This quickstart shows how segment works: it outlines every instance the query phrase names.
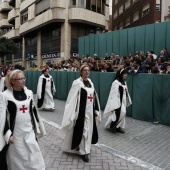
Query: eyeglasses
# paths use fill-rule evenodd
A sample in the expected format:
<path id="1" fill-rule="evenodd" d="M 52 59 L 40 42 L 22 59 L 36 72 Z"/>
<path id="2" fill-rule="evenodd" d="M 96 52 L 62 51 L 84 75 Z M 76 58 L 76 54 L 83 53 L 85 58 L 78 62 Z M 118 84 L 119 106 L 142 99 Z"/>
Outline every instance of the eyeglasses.
<path id="1" fill-rule="evenodd" d="M 24 77 L 22 77 L 14 80 L 18 80 L 21 81 L 24 80 L 25 82 L 26 78 Z"/>
<path id="2" fill-rule="evenodd" d="M 88 72 L 90 72 L 90 70 L 83 69 L 83 71 Z"/>

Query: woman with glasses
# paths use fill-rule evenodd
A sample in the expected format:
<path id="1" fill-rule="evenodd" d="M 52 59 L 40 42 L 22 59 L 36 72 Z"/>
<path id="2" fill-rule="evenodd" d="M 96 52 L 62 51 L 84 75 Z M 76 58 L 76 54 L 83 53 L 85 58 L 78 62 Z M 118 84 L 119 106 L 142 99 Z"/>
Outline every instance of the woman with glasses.
<path id="1" fill-rule="evenodd" d="M 108 127 L 114 131 L 112 132 L 125 133 L 123 129 L 121 128 L 125 128 L 125 124 L 126 108 L 127 107 L 132 104 L 130 96 L 128 90 L 126 82 L 126 71 L 123 67 L 123 69 L 119 69 L 116 74 L 115 80 L 113 81 L 108 99 L 104 112 L 104 117 L 108 117 L 108 119 L 105 125 L 105 127 Z"/>
<path id="2" fill-rule="evenodd" d="M 49 72 L 47 68 L 46 68 L 42 70 L 42 74 L 39 78 L 37 88 L 38 107 L 39 108 L 41 108 L 45 110 L 51 110 L 51 111 L 55 110 L 54 101 L 53 96 L 56 91 L 55 86 L 53 79 L 51 75 L 49 75 Z"/>
<path id="3" fill-rule="evenodd" d="M 33 92 L 25 87 L 25 78 L 23 72 L 20 70 L 15 70 L 8 73 L 5 80 L 7 88 L 4 92 L 0 93 L 0 111 L 1 109 L 0 119 L 0 169 L 7 170 L 27 170 L 31 169 L 40 170 L 45 170 L 45 166 L 44 162 L 37 140 L 40 137 L 44 136 L 46 132 L 45 131 L 44 126 L 38 112 L 37 111 L 33 101 Z"/>
<path id="4" fill-rule="evenodd" d="M 98 136 L 97 125 L 100 123 L 101 119 L 100 107 L 98 97 L 93 85 L 92 81 L 88 78 L 90 74 L 90 70 L 89 66 L 83 64 L 80 68 L 80 78 L 76 79 L 73 83 L 69 93 L 67 99 L 65 107 L 64 115 L 62 123 L 62 130 L 66 133 L 63 145 L 63 150 L 66 152 L 76 153 L 80 155 L 84 162 L 89 162 L 88 154 L 90 154 L 91 144 L 96 144 L 98 140 Z"/>

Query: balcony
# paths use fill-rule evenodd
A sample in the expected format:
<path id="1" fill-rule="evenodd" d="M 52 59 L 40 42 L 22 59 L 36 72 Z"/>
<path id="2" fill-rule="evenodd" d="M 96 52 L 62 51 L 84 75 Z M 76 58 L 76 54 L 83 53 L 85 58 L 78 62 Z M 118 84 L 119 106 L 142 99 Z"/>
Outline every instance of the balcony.
<path id="1" fill-rule="evenodd" d="M 0 20 L 0 28 L 8 28 L 12 27 L 12 25 L 8 23 L 8 19 L 4 19 Z"/>
<path id="2" fill-rule="evenodd" d="M 52 8 L 54 9 L 50 9 L 41 14 L 30 20 L 21 25 L 20 26 L 20 34 L 23 34 L 29 32 L 33 30 L 35 30 L 49 24 L 49 23 L 56 22 L 64 22 L 65 18 L 65 10 L 61 8 Z"/>
<path id="3" fill-rule="evenodd" d="M 19 29 L 13 29 L 11 30 L 2 36 L 5 37 L 6 37 L 10 39 L 14 39 L 19 38 Z"/>
<path id="4" fill-rule="evenodd" d="M 19 9 L 15 9 L 13 8 L 8 14 L 8 21 L 9 23 L 14 25 L 15 21 L 15 18 L 19 16 Z"/>
<path id="5" fill-rule="evenodd" d="M 70 8 L 69 11 L 69 15 L 68 13 L 69 18 L 69 22 L 79 22 L 90 23 L 94 25 L 95 24 L 96 26 L 100 26 L 105 27 L 106 23 L 106 19 L 104 15 L 91 11 L 87 10 L 88 9 L 78 8 Z"/>
<path id="6" fill-rule="evenodd" d="M 0 11 L 1 13 L 5 13 L 9 12 L 12 8 L 8 3 L 9 2 L 2 2 L 1 0 L 0 5 Z"/>
<path id="7" fill-rule="evenodd" d="M 36 2 L 36 0 L 24 0 L 26 1 L 22 1 L 22 3 L 20 5 L 20 12 L 24 10 L 30 6 L 32 4 Z"/>
<path id="8" fill-rule="evenodd" d="M 17 0 L 10 0 L 9 3 L 10 6 L 15 7 L 16 2 L 15 1 Z"/>

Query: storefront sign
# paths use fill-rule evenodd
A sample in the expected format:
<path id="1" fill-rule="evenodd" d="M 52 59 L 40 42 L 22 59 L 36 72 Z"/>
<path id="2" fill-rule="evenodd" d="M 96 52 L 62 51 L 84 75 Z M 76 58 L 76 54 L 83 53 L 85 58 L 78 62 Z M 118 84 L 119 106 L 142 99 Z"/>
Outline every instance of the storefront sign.
<path id="1" fill-rule="evenodd" d="M 42 55 L 42 59 L 53 58 L 60 58 L 60 53 L 50 53 L 46 54 L 42 54 L 41 57 Z"/>

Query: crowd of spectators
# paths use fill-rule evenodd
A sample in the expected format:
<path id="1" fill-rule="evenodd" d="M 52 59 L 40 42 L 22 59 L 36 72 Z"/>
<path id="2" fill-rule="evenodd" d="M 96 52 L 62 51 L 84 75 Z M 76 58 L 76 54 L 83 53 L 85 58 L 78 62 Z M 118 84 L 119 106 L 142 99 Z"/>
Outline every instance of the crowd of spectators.
<path id="1" fill-rule="evenodd" d="M 99 58 L 97 54 L 95 54 L 92 56 L 87 55 L 82 57 L 82 59 L 78 58 L 72 58 L 67 60 L 63 60 L 56 63 L 47 62 L 46 65 L 38 67 L 37 68 L 36 64 L 32 70 L 41 70 L 48 67 L 49 71 L 79 71 L 80 68 L 82 64 L 86 64 L 90 66 L 91 70 L 91 71 L 106 72 L 115 72 L 119 69 L 124 68 L 129 73 L 145 73 L 166 74 L 170 74 L 170 54 L 167 50 L 166 48 L 162 48 L 157 56 L 153 51 L 148 51 L 145 55 L 142 51 L 138 52 L 137 51 L 134 55 L 130 54 L 128 55 L 130 56 L 123 56 L 121 57 L 117 54 L 112 53 L 110 56 L 107 52 L 103 58 Z M 23 70 L 25 69 L 22 66 L 18 65 L 14 66 L 10 66 L 0 67 L 0 71 L 1 75 L 0 76 L 3 76 L 3 73 L 8 69 L 12 70 L 16 68 Z"/>

